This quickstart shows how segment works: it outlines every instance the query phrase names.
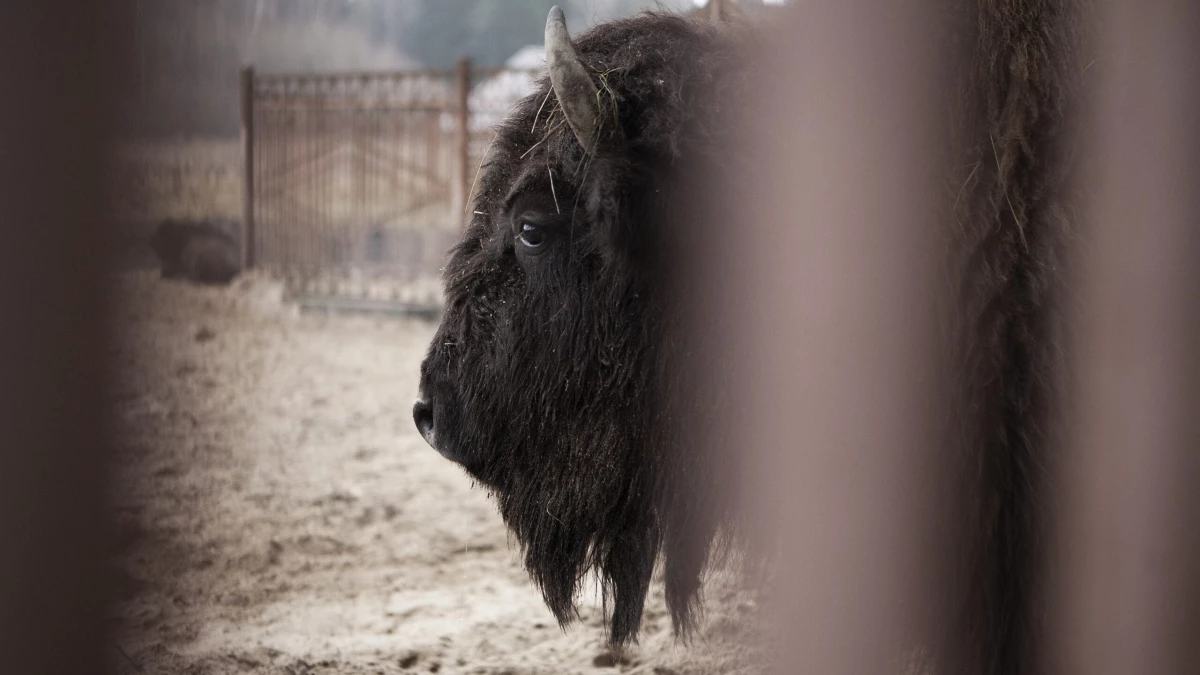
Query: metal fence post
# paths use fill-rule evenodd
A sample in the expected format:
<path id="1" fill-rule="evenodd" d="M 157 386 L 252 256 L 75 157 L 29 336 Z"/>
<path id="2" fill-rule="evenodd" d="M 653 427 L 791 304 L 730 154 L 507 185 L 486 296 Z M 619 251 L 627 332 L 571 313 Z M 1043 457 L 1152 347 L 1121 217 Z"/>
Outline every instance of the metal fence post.
<path id="1" fill-rule="evenodd" d="M 459 224 L 464 225 L 469 220 L 465 216 L 470 189 L 469 152 L 470 126 L 469 94 L 472 62 L 470 58 L 465 57 L 458 60 L 456 67 L 456 91 L 457 135 L 456 142 L 457 165 L 454 180 L 453 206 L 455 210 L 455 218 L 459 219 Z"/>
<path id="2" fill-rule="evenodd" d="M 254 214 L 255 210 L 254 159 L 254 118 L 255 72 L 253 67 L 244 67 L 241 74 L 241 110 L 243 155 L 244 160 L 242 245 L 241 250 L 243 269 L 251 269 L 255 264 L 255 229 Z"/>

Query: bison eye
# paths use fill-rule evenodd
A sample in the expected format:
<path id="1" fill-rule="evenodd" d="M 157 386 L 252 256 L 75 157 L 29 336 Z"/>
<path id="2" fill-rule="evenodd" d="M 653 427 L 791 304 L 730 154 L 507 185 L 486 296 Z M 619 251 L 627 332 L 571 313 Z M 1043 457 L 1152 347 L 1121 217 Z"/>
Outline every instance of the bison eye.
<path id="1" fill-rule="evenodd" d="M 521 231 L 517 238 L 523 246 L 529 249 L 537 249 L 543 246 L 548 240 L 548 235 L 544 229 L 540 227 L 524 221 L 521 225 Z"/>

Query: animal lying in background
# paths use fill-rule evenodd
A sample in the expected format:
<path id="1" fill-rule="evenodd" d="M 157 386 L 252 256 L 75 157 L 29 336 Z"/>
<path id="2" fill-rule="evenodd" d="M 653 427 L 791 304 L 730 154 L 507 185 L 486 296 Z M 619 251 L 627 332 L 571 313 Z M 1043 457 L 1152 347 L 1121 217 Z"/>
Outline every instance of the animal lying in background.
<path id="1" fill-rule="evenodd" d="M 228 284 L 240 271 L 240 256 L 238 243 L 229 231 L 236 228 L 235 224 L 211 221 L 184 221 L 168 220 L 159 224 L 149 243 L 159 259 L 163 278 L 172 279 L 183 279 L 206 284 Z"/>
<path id="2" fill-rule="evenodd" d="M 471 205 L 472 219 L 445 269 L 445 314 L 423 365 L 413 420 L 427 442 L 489 489 L 523 549 L 525 566 L 562 624 L 576 617 L 574 599 L 587 572 L 596 572 L 604 592 L 613 644 L 635 640 L 656 562 L 662 557 L 666 600 L 677 632 L 686 634 L 694 624 L 704 573 L 724 533 L 736 528 L 736 503 L 725 501 L 726 464 L 737 464 L 736 438 L 719 454 L 696 404 L 720 411 L 719 386 L 702 381 L 710 367 L 688 326 L 687 260 L 706 219 L 736 230 L 740 214 L 708 208 L 727 176 L 747 166 L 732 131 L 749 98 L 746 54 L 757 38 L 745 28 L 654 12 L 598 26 L 572 41 L 561 11 L 554 9 L 545 28 L 549 77 L 503 123 L 482 167 Z M 951 110 L 944 215 L 948 311 L 944 321 L 956 398 L 943 416 L 963 506 L 952 513 L 959 526 L 946 632 L 964 651 L 943 672 L 1027 673 L 1037 658 L 1045 608 L 1041 603 L 1047 467 L 1052 451 L 1049 428 L 1061 358 L 1059 298 L 1074 212 L 1066 195 L 1071 169 L 1067 120 L 1075 118 L 1081 72 L 1081 11 L 1074 2 L 973 0 L 952 6 L 945 106 Z"/>

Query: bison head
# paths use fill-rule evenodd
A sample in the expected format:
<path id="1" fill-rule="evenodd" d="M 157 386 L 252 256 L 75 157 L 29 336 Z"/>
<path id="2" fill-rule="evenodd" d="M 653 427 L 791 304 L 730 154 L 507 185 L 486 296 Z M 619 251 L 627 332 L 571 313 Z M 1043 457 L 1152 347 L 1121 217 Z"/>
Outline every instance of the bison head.
<path id="1" fill-rule="evenodd" d="M 427 441 L 493 493 L 503 517 L 522 545 L 526 567 L 561 623 L 573 618 L 575 594 L 587 572 L 597 573 L 610 617 L 609 639 L 618 645 L 636 636 L 655 561 L 663 553 L 667 598 L 677 632 L 690 628 L 703 570 L 721 518 L 707 486 L 713 473 L 689 438 L 697 428 L 683 412 L 688 406 L 687 364 L 694 353 L 679 329 L 678 254 L 689 217 L 701 202 L 695 170 L 716 160 L 714 134 L 722 109 L 714 82 L 729 81 L 738 64 L 729 28 L 672 15 L 649 14 L 600 26 L 571 42 L 561 10 L 553 9 L 546 25 L 548 76 L 500 128 L 481 169 L 471 204 L 473 215 L 445 270 L 445 314 L 421 369 L 421 397 L 414 405 L 414 420 Z"/>

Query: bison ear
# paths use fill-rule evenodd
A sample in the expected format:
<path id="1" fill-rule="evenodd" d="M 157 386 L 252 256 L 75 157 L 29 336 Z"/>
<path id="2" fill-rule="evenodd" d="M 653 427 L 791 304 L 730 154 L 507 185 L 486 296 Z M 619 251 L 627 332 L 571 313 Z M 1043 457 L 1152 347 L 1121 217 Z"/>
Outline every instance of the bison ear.
<path id="1" fill-rule="evenodd" d="M 659 223 L 661 212 L 657 205 L 661 203 L 656 176 L 624 157 L 603 154 L 594 157 L 588 169 L 590 175 L 585 194 L 585 203 L 592 226 L 592 236 L 597 243 L 606 262 L 632 273 L 648 270 L 658 256 Z"/>

